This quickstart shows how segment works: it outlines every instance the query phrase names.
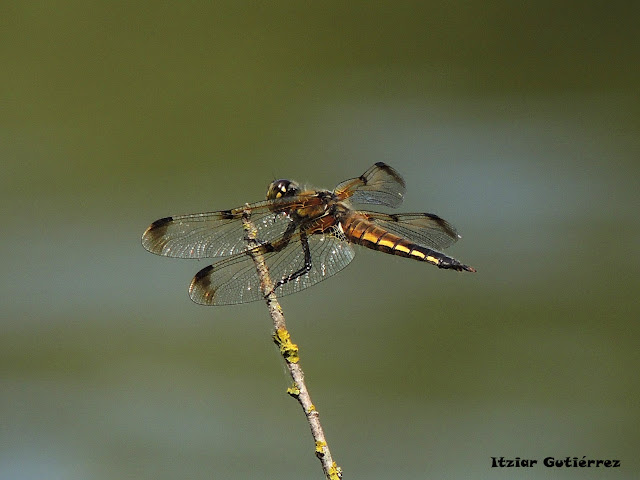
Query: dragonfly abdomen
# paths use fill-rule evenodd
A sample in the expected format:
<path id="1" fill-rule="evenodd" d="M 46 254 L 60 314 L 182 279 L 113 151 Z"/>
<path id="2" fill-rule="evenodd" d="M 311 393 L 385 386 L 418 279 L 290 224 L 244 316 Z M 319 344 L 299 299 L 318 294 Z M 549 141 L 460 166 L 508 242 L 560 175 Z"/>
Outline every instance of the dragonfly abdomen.
<path id="1" fill-rule="evenodd" d="M 368 248 L 386 253 L 430 263 L 440 268 L 474 272 L 475 269 L 461 263 L 455 259 L 435 250 L 416 244 L 395 234 L 391 233 L 367 220 L 363 219 L 355 219 L 347 223 L 347 228 L 343 227 L 345 234 L 352 242 Z"/>

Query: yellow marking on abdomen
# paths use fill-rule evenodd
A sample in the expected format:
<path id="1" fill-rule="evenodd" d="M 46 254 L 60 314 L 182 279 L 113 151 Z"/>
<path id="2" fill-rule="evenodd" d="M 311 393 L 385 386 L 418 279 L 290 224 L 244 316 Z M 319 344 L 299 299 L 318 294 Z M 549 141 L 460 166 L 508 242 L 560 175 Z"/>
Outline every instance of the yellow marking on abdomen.
<path id="1" fill-rule="evenodd" d="M 432 256 L 428 256 L 427 255 L 426 260 L 437 265 L 438 264 L 440 263 L 440 260 Z"/>
<path id="2" fill-rule="evenodd" d="M 399 244 L 395 246 L 395 250 L 408 254 L 410 252 L 410 248 L 400 244 Z"/>
<path id="3" fill-rule="evenodd" d="M 393 248 L 396 242 L 389 240 L 381 239 L 377 244 L 384 247 Z"/>
<path id="4" fill-rule="evenodd" d="M 365 233 L 361 238 L 361 240 L 376 244 L 375 243 L 378 241 L 379 236 L 369 232 L 365 232 Z"/>
<path id="5" fill-rule="evenodd" d="M 421 259 L 423 259 L 425 258 L 425 254 L 422 252 L 415 250 L 414 250 L 409 253 L 412 255 L 418 257 Z"/>

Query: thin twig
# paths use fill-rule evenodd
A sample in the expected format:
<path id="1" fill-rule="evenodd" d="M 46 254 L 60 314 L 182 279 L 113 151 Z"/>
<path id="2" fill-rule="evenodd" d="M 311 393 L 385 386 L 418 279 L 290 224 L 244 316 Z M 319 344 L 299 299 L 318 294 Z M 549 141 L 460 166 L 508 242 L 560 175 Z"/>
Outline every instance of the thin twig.
<path id="1" fill-rule="evenodd" d="M 340 480 L 342 476 L 342 471 L 333 460 L 319 419 L 319 414 L 312 401 L 304 380 L 304 373 L 299 361 L 298 346 L 292 342 L 290 335 L 287 329 L 282 309 L 273 290 L 273 284 L 262 254 L 256 247 L 260 245 L 256 238 L 257 230 L 250 220 L 250 211 L 245 208 L 242 219 L 248 245 L 248 253 L 254 261 L 260 281 L 261 289 L 264 295 L 274 326 L 273 340 L 279 348 L 294 383 L 287 391 L 289 395 L 298 400 L 304 412 L 310 427 L 312 435 L 315 441 L 315 453 L 321 462 L 324 473 L 328 480 Z"/>

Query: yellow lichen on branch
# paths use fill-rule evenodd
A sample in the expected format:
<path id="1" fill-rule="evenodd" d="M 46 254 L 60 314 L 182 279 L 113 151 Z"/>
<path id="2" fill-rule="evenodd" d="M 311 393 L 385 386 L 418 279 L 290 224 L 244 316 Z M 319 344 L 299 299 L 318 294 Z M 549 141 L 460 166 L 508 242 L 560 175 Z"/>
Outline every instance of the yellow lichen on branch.
<path id="1" fill-rule="evenodd" d="M 279 328 L 273 335 L 273 339 L 276 344 L 279 348 L 281 353 L 285 360 L 291 363 L 298 363 L 299 361 L 298 346 L 292 342 L 289 332 L 283 328 Z"/>

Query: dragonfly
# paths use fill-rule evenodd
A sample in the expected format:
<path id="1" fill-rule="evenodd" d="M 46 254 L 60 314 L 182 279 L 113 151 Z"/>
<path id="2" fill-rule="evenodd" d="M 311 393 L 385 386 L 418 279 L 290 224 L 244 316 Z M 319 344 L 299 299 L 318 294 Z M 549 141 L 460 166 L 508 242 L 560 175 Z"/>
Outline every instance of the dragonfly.
<path id="1" fill-rule="evenodd" d="M 271 292 L 284 297 L 312 286 L 334 275 L 345 268 L 355 257 L 355 245 L 432 264 L 442 269 L 475 272 L 474 268 L 440 252 L 461 238 L 454 227 L 439 216 L 429 213 L 384 213 L 353 209 L 352 204 L 379 205 L 394 208 L 402 203 L 406 189 L 405 182 L 397 170 L 379 161 L 358 177 L 342 181 L 332 191 L 319 189 L 304 189 L 294 181 L 286 179 L 275 180 L 268 186 L 266 200 L 229 210 L 165 217 L 153 222 L 142 235 L 142 245 L 148 251 L 161 256 L 192 259 L 223 258 L 200 270 L 189 285 L 189 296 L 195 303 L 205 305 L 230 305 L 262 300 Z M 252 253 L 263 257 L 274 286 L 270 292 L 262 292 Z M 255 226 L 255 243 L 250 248 L 243 222 L 243 215 Z"/>

